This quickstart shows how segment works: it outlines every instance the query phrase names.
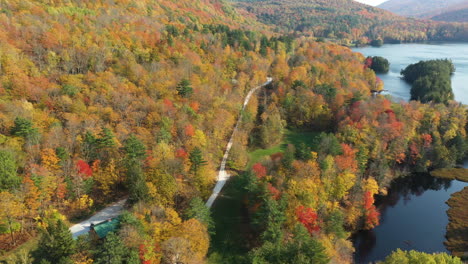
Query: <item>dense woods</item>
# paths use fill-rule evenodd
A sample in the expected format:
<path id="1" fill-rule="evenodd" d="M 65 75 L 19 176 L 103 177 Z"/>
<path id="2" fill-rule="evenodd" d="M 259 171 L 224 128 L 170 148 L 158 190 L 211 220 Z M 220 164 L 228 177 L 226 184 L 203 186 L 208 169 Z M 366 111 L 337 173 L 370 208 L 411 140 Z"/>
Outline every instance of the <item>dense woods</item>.
<path id="1" fill-rule="evenodd" d="M 454 99 L 451 82 L 451 75 L 455 72 L 455 68 L 453 64 L 450 60 L 446 59 L 444 60 L 439 60 L 421 61 L 415 64 L 411 64 L 401 71 L 404 80 L 413 85 L 410 92 L 412 100 L 418 100 L 422 102 L 448 103 L 449 101 Z"/>
<path id="2" fill-rule="evenodd" d="M 364 45 L 378 42 L 389 43 L 414 42 L 431 40 L 456 41 L 468 41 L 468 24 L 455 24 L 401 17 L 387 11 L 366 5 L 350 0 L 283 0 L 279 1 L 267 0 L 235 0 L 237 6 L 253 14 L 261 21 L 275 26 L 278 30 L 321 38 L 331 39 L 344 45 Z"/>
<path id="3" fill-rule="evenodd" d="M 375 75 L 363 56 L 337 44 L 322 43 L 308 37 L 296 38 L 286 32 L 274 32 L 247 15 L 243 16 L 226 3 L 215 0 L 143 1 L 25 1 L 9 0 L 0 2 L 0 179 L 0 252 L 14 252 L 7 256 L 9 263 L 125 263 L 203 263 L 208 255 L 214 222 L 204 204 L 214 184 L 217 168 L 247 92 L 271 76 L 275 82 L 261 90 L 244 111 L 228 165 L 240 173 L 244 204 L 253 232 L 248 263 L 328 263 L 350 263 L 353 249 L 349 234 L 359 229 L 371 229 L 379 224 L 379 214 L 374 205 L 374 194 L 384 193 L 392 180 L 410 172 L 455 166 L 466 154 L 466 108 L 455 102 L 425 104 L 415 101 L 400 104 L 382 96 L 371 97 L 371 90 L 382 90 L 382 83 Z M 88 237 L 72 240 L 68 225 L 90 215 L 106 205 L 124 197 L 128 198 L 127 210 L 120 216 L 118 228 L 103 239 Z M 286 129 L 315 132 L 314 144 L 289 144 L 284 151 L 249 164 L 248 151 L 282 144 Z M 351 28 L 337 31 L 323 27 L 323 36 L 367 42 L 366 33 Z M 403 37 L 376 33 L 371 39 L 424 40 L 416 29 Z M 26 241 L 38 241 L 37 246 L 23 247 Z M 384 32 L 379 26 L 374 32 Z"/>

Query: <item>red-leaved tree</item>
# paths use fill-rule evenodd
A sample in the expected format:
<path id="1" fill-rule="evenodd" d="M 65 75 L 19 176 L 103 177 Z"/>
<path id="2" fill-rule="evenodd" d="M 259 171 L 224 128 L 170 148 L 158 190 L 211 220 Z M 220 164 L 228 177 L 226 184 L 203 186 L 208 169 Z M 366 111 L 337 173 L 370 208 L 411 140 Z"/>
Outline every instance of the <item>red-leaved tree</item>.
<path id="1" fill-rule="evenodd" d="M 379 225 L 379 218 L 380 214 L 377 210 L 373 203 L 374 203 L 374 199 L 372 194 L 370 191 L 366 191 L 364 195 L 364 199 L 365 219 L 365 229 L 371 229 Z"/>
<path id="2" fill-rule="evenodd" d="M 319 231 L 320 229 L 318 218 L 318 216 L 315 211 L 311 208 L 307 208 L 301 205 L 302 206 L 297 207 L 296 210 L 296 216 L 299 222 L 301 222 L 311 235 L 314 232 Z"/>

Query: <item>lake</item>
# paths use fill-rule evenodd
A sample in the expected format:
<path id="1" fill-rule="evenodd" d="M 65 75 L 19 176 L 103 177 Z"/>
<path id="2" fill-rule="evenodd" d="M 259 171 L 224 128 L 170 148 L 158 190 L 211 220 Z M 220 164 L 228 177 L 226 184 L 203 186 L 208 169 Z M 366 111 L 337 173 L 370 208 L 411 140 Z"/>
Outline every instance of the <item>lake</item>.
<path id="1" fill-rule="evenodd" d="M 435 43 L 431 44 L 387 44 L 380 47 L 371 47 L 353 48 L 353 51 L 359 52 L 367 56 L 381 56 L 389 60 L 390 64 L 390 71 L 386 74 L 377 74 L 384 81 L 385 87 L 394 98 L 407 101 L 410 97 L 410 85 L 400 79 L 400 71 L 405 68 L 410 64 L 416 63 L 422 60 L 439 59 L 443 59 L 447 58 L 452 60 L 456 68 L 456 71 L 452 78 L 452 85 L 456 100 L 468 105 L 468 44 L 446 44 Z"/>
<path id="2" fill-rule="evenodd" d="M 445 203 L 452 193 L 460 191 L 468 184 L 455 180 L 438 179 L 427 174 L 418 174 L 395 180 L 392 184 L 387 196 L 376 196 L 376 206 L 381 214 L 380 225 L 372 230 L 359 232 L 354 236 L 355 256 L 356 263 L 367 263 L 374 261 L 382 260 L 393 251 L 399 248 L 403 250 L 416 250 L 429 253 L 438 252 L 448 252 L 444 245 L 446 229 L 448 222 L 448 217 L 446 213 L 448 207 Z"/>
<path id="3" fill-rule="evenodd" d="M 353 239 L 356 250 L 355 259 L 356 263 L 366 263 L 381 260 L 398 248 L 405 250 L 416 250 L 430 253 L 437 252 L 448 252 L 444 246 L 446 227 L 448 223 L 448 218 L 446 214 L 448 207 L 445 203 L 452 193 L 460 191 L 468 184 L 463 182 L 438 179 L 426 174 L 421 174 L 394 180 L 387 196 L 381 197 L 376 197 L 376 204 L 381 214 L 380 225 L 372 230 L 358 232 Z M 378 48 L 372 47 L 354 48 L 353 50 L 368 56 L 382 56 L 390 61 L 390 70 L 388 74 L 377 74 L 384 82 L 385 88 L 395 99 L 408 101 L 410 97 L 410 86 L 400 78 L 400 71 L 410 64 L 416 63 L 423 60 L 450 58 L 456 67 L 456 72 L 452 78 L 452 85 L 456 100 L 468 105 L 468 44 L 389 44 Z M 463 166 L 468 169 L 468 162 Z"/>

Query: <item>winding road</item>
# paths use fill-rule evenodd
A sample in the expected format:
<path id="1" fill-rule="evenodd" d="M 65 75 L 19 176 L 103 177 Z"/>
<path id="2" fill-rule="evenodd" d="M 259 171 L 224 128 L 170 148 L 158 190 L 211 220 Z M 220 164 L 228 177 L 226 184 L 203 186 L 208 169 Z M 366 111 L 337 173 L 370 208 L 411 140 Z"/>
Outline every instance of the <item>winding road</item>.
<path id="1" fill-rule="evenodd" d="M 211 208 L 214 202 L 223 188 L 230 176 L 226 171 L 225 167 L 229 154 L 231 148 L 233 143 L 234 136 L 236 132 L 241 121 L 242 116 L 242 112 L 244 111 L 252 96 L 257 90 L 271 83 L 273 79 L 270 77 L 268 77 L 266 82 L 250 90 L 245 99 L 241 112 L 239 116 L 236 124 L 226 148 L 220 167 L 217 179 L 217 182 L 213 190 L 212 194 L 206 202 L 206 207 Z"/>
<path id="2" fill-rule="evenodd" d="M 235 134 L 241 121 L 242 113 L 244 111 L 252 96 L 257 90 L 271 83 L 273 79 L 268 77 L 266 82 L 250 90 L 246 97 L 240 114 L 235 127 L 228 143 L 221 163 L 216 185 L 215 186 L 212 194 L 206 203 L 207 208 L 211 208 L 211 207 L 226 183 L 230 176 L 226 171 L 225 168 L 229 153 L 232 146 Z M 119 216 L 122 212 L 126 199 L 123 199 L 105 208 L 86 220 L 74 225 L 70 228 L 73 238 L 77 238 L 78 236 L 86 234 L 89 232 L 91 223 L 95 224 L 106 220 L 112 218 Z"/>

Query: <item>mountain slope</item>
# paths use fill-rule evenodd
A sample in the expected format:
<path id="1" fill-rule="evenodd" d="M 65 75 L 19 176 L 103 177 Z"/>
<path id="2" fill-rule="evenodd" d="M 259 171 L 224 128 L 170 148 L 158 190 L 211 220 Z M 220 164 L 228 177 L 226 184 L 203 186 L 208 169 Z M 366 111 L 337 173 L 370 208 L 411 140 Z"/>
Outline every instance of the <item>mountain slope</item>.
<path id="1" fill-rule="evenodd" d="M 392 12 L 404 16 L 422 18 L 428 17 L 428 13 L 435 15 L 444 11 L 442 10 L 452 9 L 460 5 L 468 3 L 468 0 L 390 0 L 385 2 L 378 6 L 378 7 Z"/>
<path id="2" fill-rule="evenodd" d="M 444 12 L 437 15 L 431 17 L 432 20 L 438 21 L 457 22 L 468 22 L 468 7 L 465 7 L 465 8 Z"/>
<path id="3" fill-rule="evenodd" d="M 388 43 L 409 42 L 431 40 L 468 40 L 468 25 L 454 25 L 431 21 L 420 20 L 398 16 L 386 11 L 349 0 L 333 0 L 329 1 L 323 0 L 283 0 L 279 1 L 275 0 L 255 1 L 249 0 L 243 1 L 237 1 L 236 6 L 257 15 L 260 21 L 277 26 L 279 30 L 290 32 L 298 32 L 315 36 L 336 39 L 344 44 L 366 44 L 372 40 L 381 39 Z"/>

